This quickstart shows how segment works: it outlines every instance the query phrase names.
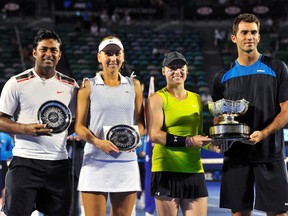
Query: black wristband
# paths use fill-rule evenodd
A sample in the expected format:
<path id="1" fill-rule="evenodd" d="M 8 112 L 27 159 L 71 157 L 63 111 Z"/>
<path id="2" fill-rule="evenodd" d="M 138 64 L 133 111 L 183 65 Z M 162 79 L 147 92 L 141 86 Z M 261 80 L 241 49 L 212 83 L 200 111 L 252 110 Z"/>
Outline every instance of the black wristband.
<path id="1" fill-rule="evenodd" d="M 171 134 L 167 133 L 166 138 L 166 146 L 169 147 L 185 147 L 186 145 L 186 137 L 173 135 Z"/>

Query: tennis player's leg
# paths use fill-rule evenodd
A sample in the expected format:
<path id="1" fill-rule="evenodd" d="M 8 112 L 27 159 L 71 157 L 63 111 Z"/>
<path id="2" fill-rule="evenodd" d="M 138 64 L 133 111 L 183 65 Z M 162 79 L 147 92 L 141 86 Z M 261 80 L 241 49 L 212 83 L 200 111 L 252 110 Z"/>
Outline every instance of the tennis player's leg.
<path id="1" fill-rule="evenodd" d="M 69 212 L 71 203 L 72 191 L 70 169 L 71 165 L 69 159 L 64 160 L 50 161 L 41 161 L 42 169 L 46 171 L 45 180 L 45 184 L 39 192 L 36 203 L 36 209 L 43 213 L 46 216 L 58 216 L 69 215 Z"/>
<path id="2" fill-rule="evenodd" d="M 30 159 L 18 157 L 13 157 L 9 165 L 9 169 L 6 176 L 6 191 L 5 195 L 4 204 L 1 210 L 7 215 L 15 215 L 30 216 L 34 210 L 37 194 L 40 188 L 42 188 L 44 184 L 43 183 L 42 172 L 38 167 L 33 161 L 33 159 Z"/>
<path id="3" fill-rule="evenodd" d="M 224 161 L 222 168 L 222 172 L 220 194 L 220 208 L 225 208 L 230 209 L 234 214 L 232 215 L 239 215 L 242 211 L 243 215 L 249 215 L 253 209 L 254 197 L 254 181 L 253 167 L 246 163 L 237 163 Z"/>
<path id="4" fill-rule="evenodd" d="M 288 179 L 286 163 L 283 159 L 282 161 L 278 161 L 266 163 L 263 163 L 255 165 L 255 171 L 256 190 L 255 209 L 263 211 L 268 213 L 271 215 L 287 216 L 288 206 Z"/>

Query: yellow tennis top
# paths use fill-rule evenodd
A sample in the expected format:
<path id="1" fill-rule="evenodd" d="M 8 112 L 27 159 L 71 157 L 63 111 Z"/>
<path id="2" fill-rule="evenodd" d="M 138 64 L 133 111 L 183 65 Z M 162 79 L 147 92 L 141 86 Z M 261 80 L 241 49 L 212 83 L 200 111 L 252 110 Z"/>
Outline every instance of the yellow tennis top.
<path id="1" fill-rule="evenodd" d="M 187 98 L 182 100 L 178 100 L 169 93 L 166 88 L 164 88 L 156 92 L 156 93 L 160 95 L 163 101 L 163 109 L 164 117 L 163 130 L 171 134 L 181 136 L 194 136 L 199 134 L 203 135 L 202 102 L 200 97 L 198 94 L 188 91 L 187 92 Z M 194 147 L 169 147 L 159 144 L 155 143 L 153 150 L 152 159 L 152 172 L 167 171 L 173 172 L 190 173 L 202 173 L 204 172 L 202 163 L 200 157 L 200 153 L 201 149 Z"/>

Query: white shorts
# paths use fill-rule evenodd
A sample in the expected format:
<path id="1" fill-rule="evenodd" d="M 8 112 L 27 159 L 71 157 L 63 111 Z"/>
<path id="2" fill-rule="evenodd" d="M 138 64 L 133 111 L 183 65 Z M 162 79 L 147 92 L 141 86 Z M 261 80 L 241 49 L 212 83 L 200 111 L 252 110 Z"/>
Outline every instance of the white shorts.
<path id="1" fill-rule="evenodd" d="M 137 191 L 141 191 L 140 176 L 139 167 L 137 161 L 99 161 L 88 159 L 87 163 L 83 163 L 80 174 L 78 186 L 78 190 L 81 191 L 107 192 L 118 192 Z M 88 163 L 92 161 L 94 163 Z"/>

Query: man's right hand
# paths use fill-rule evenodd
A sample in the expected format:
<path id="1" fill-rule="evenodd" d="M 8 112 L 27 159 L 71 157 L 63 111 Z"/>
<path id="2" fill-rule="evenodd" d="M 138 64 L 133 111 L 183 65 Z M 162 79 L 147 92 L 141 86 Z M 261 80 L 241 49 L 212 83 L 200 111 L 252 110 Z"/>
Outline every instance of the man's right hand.
<path id="1" fill-rule="evenodd" d="M 46 128 L 46 124 L 30 123 L 32 124 L 21 124 L 19 125 L 23 127 L 23 134 L 33 136 L 52 136 L 53 129 Z"/>

